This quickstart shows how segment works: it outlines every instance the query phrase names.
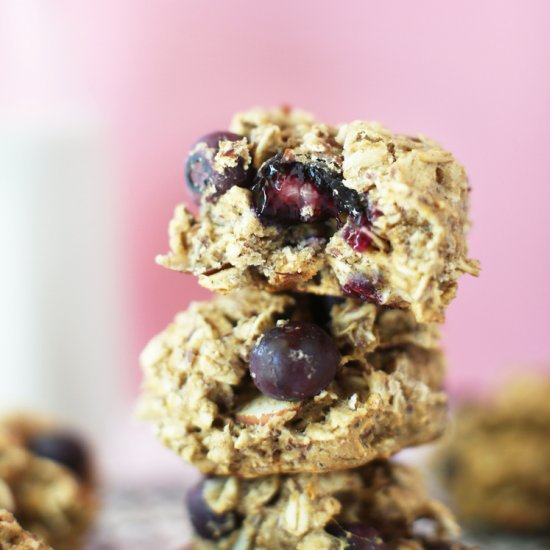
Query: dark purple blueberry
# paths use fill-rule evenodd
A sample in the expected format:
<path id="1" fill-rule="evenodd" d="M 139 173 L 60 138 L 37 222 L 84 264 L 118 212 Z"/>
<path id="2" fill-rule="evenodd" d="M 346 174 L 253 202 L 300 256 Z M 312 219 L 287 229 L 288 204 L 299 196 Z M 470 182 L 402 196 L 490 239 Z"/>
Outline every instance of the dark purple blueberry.
<path id="1" fill-rule="evenodd" d="M 362 523 L 339 523 L 333 522 L 325 529 L 332 535 L 347 542 L 346 549 L 349 550 L 388 550 L 388 546 L 384 542 L 377 530 Z"/>
<path id="2" fill-rule="evenodd" d="M 356 279 L 350 281 L 342 287 L 343 292 L 348 296 L 362 299 L 362 300 L 379 305 L 381 304 L 381 298 L 379 294 L 372 283 L 365 279 Z"/>
<path id="3" fill-rule="evenodd" d="M 290 322 L 283 326 L 276 327 L 265 333 L 250 354 L 250 370 L 254 383 L 262 393 L 279 400 L 297 401 L 313 397 L 325 388 L 334 378 L 338 369 L 341 357 L 337 347 L 332 337 L 316 324 L 308 322 Z"/>
<path id="4" fill-rule="evenodd" d="M 357 192 L 346 187 L 342 181 L 342 175 L 329 169 L 320 162 L 306 163 L 286 158 L 284 154 L 278 154 L 265 162 L 259 170 L 252 187 L 254 207 L 259 218 L 265 224 L 295 225 L 301 223 L 312 223 L 334 218 L 339 219 L 342 213 L 359 215 L 366 208 Z"/>
<path id="5" fill-rule="evenodd" d="M 328 183 L 329 178 L 328 171 L 316 170 L 305 164 L 294 161 L 285 161 L 281 155 L 277 155 L 264 163 L 260 169 L 253 185 L 253 198 L 256 211 L 261 221 L 268 224 L 278 223 L 290 225 L 301 223 L 310 223 L 324 220 L 337 215 L 332 191 Z"/>
<path id="6" fill-rule="evenodd" d="M 188 492 L 186 499 L 186 504 L 192 526 L 198 535 L 204 539 L 213 540 L 219 539 L 227 535 L 239 527 L 241 522 L 240 517 L 234 512 L 229 512 L 222 514 L 217 514 L 209 507 L 205 500 L 203 495 L 204 485 L 205 481 L 202 481 Z"/>
<path id="7" fill-rule="evenodd" d="M 218 151 L 219 143 L 223 141 L 239 141 L 243 137 L 233 133 L 220 131 L 208 134 L 197 141 L 192 148 L 186 162 L 185 172 L 186 182 L 190 190 L 199 197 L 207 187 L 213 186 L 217 194 L 223 193 L 233 186 L 247 187 L 251 179 L 251 171 L 250 166 L 245 169 L 243 159 L 238 159 L 236 166 L 227 168 L 221 173 L 214 170 L 214 159 Z"/>
<path id="8" fill-rule="evenodd" d="M 39 434 L 28 440 L 27 445 L 28 449 L 34 454 L 40 457 L 49 459 L 58 463 L 68 468 L 82 479 L 86 479 L 89 474 L 90 467 L 88 453 L 84 444 L 73 434 L 55 432 Z"/>

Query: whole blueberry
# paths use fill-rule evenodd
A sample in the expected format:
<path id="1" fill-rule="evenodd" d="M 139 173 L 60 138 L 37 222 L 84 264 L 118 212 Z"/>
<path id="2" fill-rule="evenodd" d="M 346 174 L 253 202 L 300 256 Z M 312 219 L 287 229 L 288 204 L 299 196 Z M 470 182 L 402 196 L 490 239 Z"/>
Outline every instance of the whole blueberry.
<path id="1" fill-rule="evenodd" d="M 226 131 L 217 131 L 206 135 L 199 139 L 193 146 L 186 160 L 185 175 L 187 186 L 198 198 L 210 185 L 217 194 L 223 193 L 233 186 L 249 186 L 252 171 L 250 165 L 245 168 L 244 159 L 238 158 L 235 166 L 227 167 L 221 172 L 214 170 L 214 162 L 221 141 L 240 141 L 242 136 Z"/>
<path id="2" fill-rule="evenodd" d="M 84 480 L 89 474 L 89 459 L 87 450 L 82 441 L 72 434 L 59 432 L 47 432 L 35 436 L 28 440 L 27 445 L 28 449 L 34 454 L 42 458 L 46 458 L 56 462 L 68 468 L 78 476 Z"/>
<path id="3" fill-rule="evenodd" d="M 204 480 L 191 489 L 188 493 L 186 499 L 186 504 L 192 526 L 197 534 L 204 539 L 215 540 L 222 538 L 238 528 L 241 522 L 239 516 L 234 512 L 229 512 L 222 514 L 215 513 L 208 505 L 204 498 Z"/>
<path id="4" fill-rule="evenodd" d="M 285 325 L 275 327 L 263 335 L 250 354 L 250 372 L 255 384 L 261 392 L 275 399 L 295 401 L 311 398 L 319 393 L 334 379 L 339 366 L 341 357 L 335 342 L 329 334 L 316 324 L 308 322 L 290 322 Z"/>

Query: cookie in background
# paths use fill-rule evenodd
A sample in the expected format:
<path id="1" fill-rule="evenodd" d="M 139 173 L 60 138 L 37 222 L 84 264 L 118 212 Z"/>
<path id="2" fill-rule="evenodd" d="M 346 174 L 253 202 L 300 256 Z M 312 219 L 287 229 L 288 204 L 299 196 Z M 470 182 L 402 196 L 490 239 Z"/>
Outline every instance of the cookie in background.
<path id="1" fill-rule="evenodd" d="M 550 532 L 550 378 L 532 376 L 512 379 L 498 389 L 493 398 L 486 402 L 464 403 L 457 409 L 455 426 L 444 448 L 437 456 L 436 462 L 440 480 L 449 492 L 453 506 L 460 519 L 471 528 L 491 529 L 522 533 Z"/>
<path id="2" fill-rule="evenodd" d="M 15 515 L 15 524 L 6 513 L 2 517 L 3 523 L 0 538 L 1 549 L 11 540 L 15 530 L 19 533 L 18 525 L 58 550 L 77 550 L 83 547 L 86 535 L 93 523 L 98 509 L 95 473 L 90 452 L 79 436 L 39 416 L 15 415 L 0 419 L 0 507 Z M 27 548 L 24 544 L 13 548 Z M 24 540 L 25 535 L 16 534 Z M 30 548 L 43 548 L 39 545 Z"/>

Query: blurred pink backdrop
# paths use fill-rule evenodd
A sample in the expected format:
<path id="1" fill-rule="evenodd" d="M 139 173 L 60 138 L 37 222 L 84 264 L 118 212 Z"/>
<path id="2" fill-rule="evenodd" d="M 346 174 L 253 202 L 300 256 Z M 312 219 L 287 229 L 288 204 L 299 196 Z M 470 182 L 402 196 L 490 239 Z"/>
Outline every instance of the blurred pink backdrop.
<path id="1" fill-rule="evenodd" d="M 261 2 L 251 0 L 217 1 L 98 1 L 85 3 L 58 0 L 47 7 L 52 41 L 42 45 L 47 52 L 55 41 L 68 67 L 50 92 L 89 105 L 109 130 L 120 173 L 120 224 L 124 241 L 126 323 L 129 333 L 128 372 L 134 392 L 140 379 L 136 358 L 143 344 L 191 300 L 208 297 L 192 278 L 168 272 L 153 264 L 156 253 L 167 251 L 167 223 L 176 204 L 187 198 L 183 178 L 184 155 L 195 138 L 209 131 L 226 127 L 232 113 L 255 105 L 291 104 L 311 111 L 321 119 L 334 123 L 358 118 L 377 119 L 396 131 L 427 134 L 451 150 L 467 168 L 473 186 L 471 253 L 482 261 L 482 276 L 478 279 L 463 277 L 444 330 L 450 365 L 449 387 L 453 392 L 482 390 L 512 366 L 550 363 L 550 225 L 549 220 L 550 187 L 544 158 L 550 147 L 550 32 L 550 3 L 542 0 L 374 2 L 345 0 L 335 3 L 316 0 Z M 27 95 L 44 93 L 41 83 L 7 78 L 0 93 L 13 98 L 25 87 Z"/>

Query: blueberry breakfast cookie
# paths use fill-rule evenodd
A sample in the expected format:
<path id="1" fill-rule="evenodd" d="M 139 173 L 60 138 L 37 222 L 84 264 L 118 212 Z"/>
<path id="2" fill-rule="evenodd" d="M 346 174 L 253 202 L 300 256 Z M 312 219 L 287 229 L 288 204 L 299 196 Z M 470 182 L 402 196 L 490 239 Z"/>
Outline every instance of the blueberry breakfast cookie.
<path id="1" fill-rule="evenodd" d="M 81 547 L 81 542 L 95 515 L 97 506 L 89 456 L 87 450 L 79 439 L 54 425 L 35 418 L 22 416 L 0 419 L 0 506 L 10 511 L 25 530 L 37 535 L 57 550 L 75 550 Z M 13 546 L 13 548 L 47 548 L 44 546 Z"/>
<path id="2" fill-rule="evenodd" d="M 175 270 L 193 273 L 204 287 L 222 293 L 247 286 L 275 291 L 287 290 L 337 296 L 352 296 L 380 305 L 411 309 L 420 322 L 439 322 L 455 294 L 459 276 L 465 272 L 477 275 L 478 263 L 468 258 L 467 245 L 469 184 L 465 172 L 452 155 L 427 138 L 394 134 L 378 124 L 358 121 L 336 127 L 321 124 L 303 112 L 288 109 L 252 110 L 235 116 L 228 132 L 216 132 L 203 137 L 191 148 L 186 165 L 186 180 L 201 205 L 198 219 L 182 205 L 178 206 L 170 226 L 170 254 L 158 258 L 160 264 Z"/>
<path id="3" fill-rule="evenodd" d="M 312 295 L 271 294 L 265 291 L 243 290 L 202 303 L 194 303 L 148 344 L 141 357 L 144 374 L 140 413 L 154 423 L 158 437 L 167 446 L 207 474 L 253 477 L 278 473 L 331 471 L 359 466 L 375 458 L 389 456 L 404 447 L 430 441 L 442 433 L 446 420 L 446 396 L 441 390 L 444 367 L 437 328 L 433 325 L 418 323 L 410 311 L 385 309 L 359 300 L 321 297 Z"/>
<path id="4" fill-rule="evenodd" d="M 429 498 L 417 473 L 410 469 L 384 460 L 377 460 L 359 469 L 323 474 L 274 475 L 252 480 L 233 477 L 207 479 L 190 491 L 187 496 L 188 513 L 195 533 L 197 548 L 207 550 L 221 549 L 258 550 L 352 550 L 459 550 L 467 547 L 451 542 L 460 533 L 451 513 L 441 504 Z"/>
<path id="5" fill-rule="evenodd" d="M 503 388 L 492 403 L 464 405 L 458 412 L 452 441 L 448 444 L 440 457 L 440 470 L 443 480 L 450 491 L 458 515 L 466 522 L 480 526 L 527 532 L 550 531 L 550 379 L 533 379 L 515 380 Z"/>
<path id="6" fill-rule="evenodd" d="M 13 515 L 6 510 L 0 509 L 0 550 L 53 550 L 36 536 L 26 531 L 18 524 Z"/>

